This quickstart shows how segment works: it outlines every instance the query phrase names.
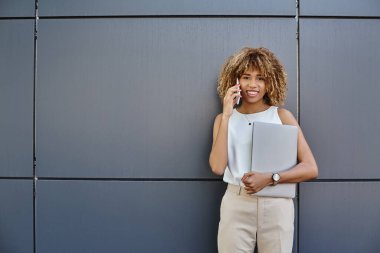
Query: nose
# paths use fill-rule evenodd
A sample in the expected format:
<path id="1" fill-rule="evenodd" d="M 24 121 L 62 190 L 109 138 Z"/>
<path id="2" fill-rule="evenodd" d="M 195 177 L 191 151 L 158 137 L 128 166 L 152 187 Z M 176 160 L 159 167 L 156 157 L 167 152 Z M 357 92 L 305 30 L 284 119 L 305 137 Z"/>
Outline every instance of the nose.
<path id="1" fill-rule="evenodd" d="M 248 84 L 249 87 L 256 87 L 259 85 L 255 82 L 257 81 L 250 81 Z"/>

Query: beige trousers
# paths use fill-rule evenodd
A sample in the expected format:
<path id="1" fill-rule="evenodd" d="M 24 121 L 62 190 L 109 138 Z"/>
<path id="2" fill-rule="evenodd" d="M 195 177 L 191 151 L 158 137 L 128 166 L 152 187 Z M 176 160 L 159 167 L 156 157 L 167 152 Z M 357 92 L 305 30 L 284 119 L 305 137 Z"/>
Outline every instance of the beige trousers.
<path id="1" fill-rule="evenodd" d="M 218 249 L 219 253 L 253 253 L 257 241 L 258 253 L 291 253 L 293 244 L 294 222 L 294 204 L 292 199 L 284 198 L 259 197 L 247 194 L 243 187 L 229 184 L 221 202 L 219 227 L 218 234 Z"/>

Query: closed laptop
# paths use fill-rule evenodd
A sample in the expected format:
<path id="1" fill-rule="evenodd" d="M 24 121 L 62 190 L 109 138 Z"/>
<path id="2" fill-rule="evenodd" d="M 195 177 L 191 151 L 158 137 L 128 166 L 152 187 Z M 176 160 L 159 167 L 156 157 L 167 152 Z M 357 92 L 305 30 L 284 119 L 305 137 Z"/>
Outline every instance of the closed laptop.
<path id="1" fill-rule="evenodd" d="M 298 129 L 296 126 L 258 122 L 253 122 L 251 169 L 254 172 L 269 173 L 267 172 L 273 173 L 285 171 L 293 167 L 297 164 L 297 145 Z M 267 186 L 260 191 L 254 194 L 258 196 L 279 197 L 294 198 L 296 195 L 296 183 L 281 183 L 274 186 Z"/>

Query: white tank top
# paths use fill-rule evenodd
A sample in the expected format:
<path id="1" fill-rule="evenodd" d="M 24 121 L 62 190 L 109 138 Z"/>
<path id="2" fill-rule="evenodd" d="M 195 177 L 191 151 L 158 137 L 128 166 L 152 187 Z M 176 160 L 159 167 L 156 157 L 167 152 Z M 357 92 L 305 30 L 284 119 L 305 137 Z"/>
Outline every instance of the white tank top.
<path id="1" fill-rule="evenodd" d="M 278 107 L 272 106 L 264 111 L 251 114 L 243 114 L 234 109 L 232 114 L 229 119 L 228 126 L 228 163 L 224 173 L 223 181 L 236 185 L 240 185 L 241 179 L 245 173 L 250 171 L 251 161 L 251 156 L 250 152 L 252 143 L 252 130 L 253 124 L 249 125 L 249 122 L 266 122 L 268 123 L 283 124 L 278 114 Z"/>

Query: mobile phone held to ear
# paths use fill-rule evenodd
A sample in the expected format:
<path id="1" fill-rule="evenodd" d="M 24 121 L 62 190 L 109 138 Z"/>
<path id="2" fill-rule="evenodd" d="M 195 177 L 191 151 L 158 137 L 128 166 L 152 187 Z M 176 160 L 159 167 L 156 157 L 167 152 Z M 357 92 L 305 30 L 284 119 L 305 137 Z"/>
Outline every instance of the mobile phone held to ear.
<path id="1" fill-rule="evenodd" d="M 239 98 L 238 96 L 237 101 L 235 105 L 238 105 L 240 101 L 240 96 Z M 239 78 L 237 78 L 237 83 L 236 81 L 237 85 L 240 85 Z M 239 95 L 241 95 L 241 92 L 239 92 Z"/>

